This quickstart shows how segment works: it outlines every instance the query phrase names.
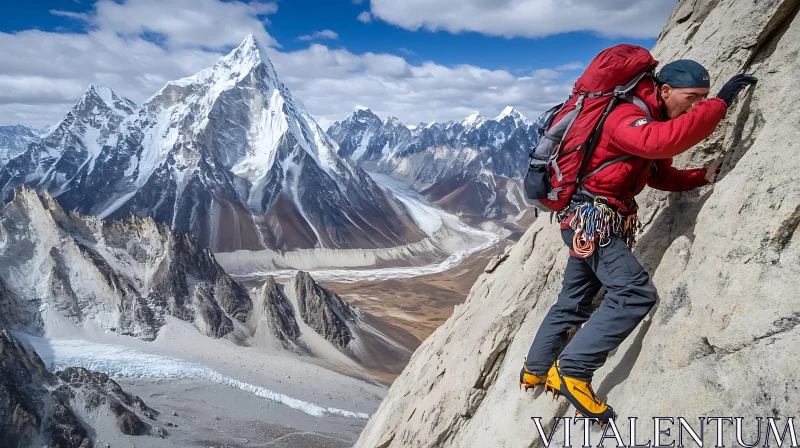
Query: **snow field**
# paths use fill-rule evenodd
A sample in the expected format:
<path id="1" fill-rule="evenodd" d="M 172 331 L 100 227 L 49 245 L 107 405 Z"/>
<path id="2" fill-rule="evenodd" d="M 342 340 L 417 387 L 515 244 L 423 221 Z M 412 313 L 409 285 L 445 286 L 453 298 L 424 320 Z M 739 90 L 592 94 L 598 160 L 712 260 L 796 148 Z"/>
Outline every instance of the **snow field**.
<path id="1" fill-rule="evenodd" d="M 42 338 L 26 337 L 27 341 L 32 345 L 47 367 L 54 372 L 69 367 L 83 367 L 90 370 L 101 372 L 116 378 L 161 379 L 171 379 L 184 378 L 210 381 L 243 390 L 265 399 L 291 407 L 312 416 L 319 417 L 331 415 L 360 419 L 369 419 L 369 414 L 321 406 L 231 378 L 200 364 L 189 362 L 176 358 L 146 353 L 134 349 L 80 340 L 55 340 Z"/>

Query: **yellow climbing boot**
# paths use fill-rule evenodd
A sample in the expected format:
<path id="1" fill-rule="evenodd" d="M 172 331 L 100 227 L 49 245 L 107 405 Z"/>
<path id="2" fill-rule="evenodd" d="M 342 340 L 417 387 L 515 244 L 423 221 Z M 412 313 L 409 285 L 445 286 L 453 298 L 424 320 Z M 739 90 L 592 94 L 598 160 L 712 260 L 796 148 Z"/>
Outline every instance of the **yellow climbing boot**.
<path id="1" fill-rule="evenodd" d="M 597 418 L 600 424 L 603 425 L 608 423 L 609 418 L 615 418 L 616 416 L 612 408 L 601 400 L 596 396 L 590 383 L 563 375 L 560 369 L 559 362 L 557 359 L 556 362 L 549 370 L 545 384 L 545 394 L 548 391 L 552 392 L 554 399 L 558 399 L 561 395 L 565 396 L 576 409 L 576 416 L 580 416 L 592 418 Z"/>
<path id="2" fill-rule="evenodd" d="M 529 371 L 524 363 L 520 373 L 520 389 L 524 386 L 526 393 L 529 388 L 537 387 L 536 386 L 544 384 L 547 377 L 547 374 L 537 375 Z"/>

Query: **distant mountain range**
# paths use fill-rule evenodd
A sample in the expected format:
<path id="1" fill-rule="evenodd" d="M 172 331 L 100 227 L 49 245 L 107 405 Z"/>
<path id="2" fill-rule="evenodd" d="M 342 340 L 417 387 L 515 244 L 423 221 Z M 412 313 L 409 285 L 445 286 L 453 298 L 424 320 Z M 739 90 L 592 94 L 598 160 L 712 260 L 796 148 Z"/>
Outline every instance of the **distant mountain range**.
<path id="1" fill-rule="evenodd" d="M 42 137 L 15 132 L 8 163 L 0 171 L 0 192 L 7 201 L 15 188 L 23 184 L 48 191 L 66 210 L 119 219 L 128 215 L 148 216 L 182 231 L 193 233 L 201 244 L 215 251 L 268 248 L 283 251 L 302 248 L 383 248 L 418 242 L 427 236 L 416 224 L 406 208 L 360 169 L 337 155 L 337 144 L 326 135 L 301 104 L 279 80 L 270 60 L 253 36 L 248 36 L 242 44 L 212 66 L 191 77 L 171 82 L 139 106 L 104 86 L 90 86 L 81 99 L 51 131 Z"/>
<path id="2" fill-rule="evenodd" d="M 358 107 L 347 119 L 333 124 L 327 132 L 339 145 L 339 154 L 368 171 L 377 171 L 404 180 L 441 207 L 474 219 L 505 219 L 528 209 L 521 187 L 520 181 L 527 167 L 527 157 L 537 138 L 538 125 L 529 121 L 513 107 L 507 107 L 499 116 L 487 120 L 476 113 L 460 121 L 412 125 L 404 124 L 393 116 L 383 120 L 369 109 Z"/>
<path id="3" fill-rule="evenodd" d="M 28 126 L 20 125 L 12 125 L 8 126 L 0 126 L 0 168 L 6 164 L 11 159 L 16 157 L 24 152 L 30 143 L 36 141 L 46 134 L 46 129 L 36 129 Z"/>

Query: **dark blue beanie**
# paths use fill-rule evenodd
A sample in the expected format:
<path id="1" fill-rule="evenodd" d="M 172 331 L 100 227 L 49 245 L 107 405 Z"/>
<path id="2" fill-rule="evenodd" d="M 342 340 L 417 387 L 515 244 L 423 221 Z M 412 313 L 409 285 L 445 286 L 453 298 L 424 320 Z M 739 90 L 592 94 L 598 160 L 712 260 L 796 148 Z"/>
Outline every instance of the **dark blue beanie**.
<path id="1" fill-rule="evenodd" d="M 696 61 L 685 59 L 683 60 L 677 60 L 665 65 L 658 74 L 657 78 L 658 84 L 667 84 L 674 88 L 694 88 L 692 87 L 706 88 L 710 87 L 710 76 L 706 69 Z"/>

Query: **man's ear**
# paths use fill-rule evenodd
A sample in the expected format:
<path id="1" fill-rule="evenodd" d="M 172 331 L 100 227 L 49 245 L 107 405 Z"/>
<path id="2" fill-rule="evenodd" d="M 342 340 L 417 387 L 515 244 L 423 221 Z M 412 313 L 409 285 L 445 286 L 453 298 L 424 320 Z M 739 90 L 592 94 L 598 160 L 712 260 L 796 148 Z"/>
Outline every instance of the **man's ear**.
<path id="1" fill-rule="evenodd" d="M 667 84 L 661 84 L 660 88 L 660 92 L 663 99 L 667 99 L 670 94 L 671 94 L 672 88 Z"/>

